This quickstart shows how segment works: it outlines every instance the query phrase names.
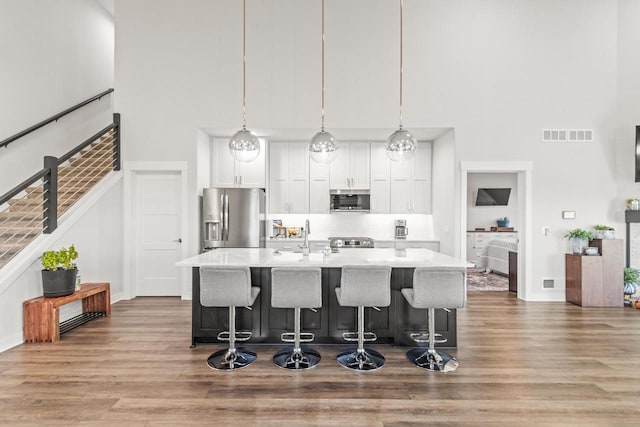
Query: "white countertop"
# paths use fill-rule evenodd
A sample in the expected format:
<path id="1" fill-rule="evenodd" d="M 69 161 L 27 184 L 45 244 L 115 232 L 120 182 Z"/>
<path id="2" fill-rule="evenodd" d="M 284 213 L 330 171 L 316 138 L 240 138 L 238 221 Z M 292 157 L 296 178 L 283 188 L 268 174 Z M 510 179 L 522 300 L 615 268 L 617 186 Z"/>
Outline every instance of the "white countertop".
<path id="1" fill-rule="evenodd" d="M 338 253 L 333 253 L 327 257 L 320 253 L 314 252 L 305 257 L 300 253 L 282 251 L 278 254 L 271 248 L 225 248 L 215 249 L 180 261 L 176 265 L 182 267 L 218 266 L 280 267 L 311 266 L 330 268 L 339 268 L 345 265 L 386 265 L 396 268 L 435 267 L 472 267 L 473 265 L 462 260 L 427 249 L 411 248 L 400 251 L 392 248 L 366 249 L 343 249 Z"/>

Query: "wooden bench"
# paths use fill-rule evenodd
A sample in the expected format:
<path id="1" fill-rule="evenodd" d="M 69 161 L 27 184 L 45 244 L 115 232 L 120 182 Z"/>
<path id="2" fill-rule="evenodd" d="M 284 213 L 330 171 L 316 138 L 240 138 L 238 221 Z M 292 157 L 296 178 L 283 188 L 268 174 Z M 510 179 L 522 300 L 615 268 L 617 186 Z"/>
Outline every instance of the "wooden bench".
<path id="1" fill-rule="evenodd" d="M 63 297 L 51 298 L 39 297 L 23 302 L 23 333 L 25 342 L 55 342 L 60 340 L 60 335 L 99 317 L 110 316 L 111 312 L 110 293 L 110 283 L 89 283 L 81 285 L 80 290 L 76 290 L 73 294 Z M 59 321 L 59 308 L 65 305 L 82 299 L 83 313 L 61 323 Z"/>

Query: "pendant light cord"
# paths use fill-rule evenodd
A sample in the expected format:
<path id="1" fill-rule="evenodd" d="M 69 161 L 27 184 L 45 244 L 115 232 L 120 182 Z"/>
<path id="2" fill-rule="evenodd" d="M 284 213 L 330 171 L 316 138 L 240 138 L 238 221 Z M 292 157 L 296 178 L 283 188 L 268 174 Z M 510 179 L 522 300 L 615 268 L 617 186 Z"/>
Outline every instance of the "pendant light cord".
<path id="1" fill-rule="evenodd" d="M 325 126 L 325 0 L 322 0 L 322 17 L 321 21 L 322 31 L 321 57 L 321 62 L 322 66 L 321 77 L 322 86 L 321 97 L 321 131 L 324 132 Z"/>
<path id="2" fill-rule="evenodd" d="M 246 0 L 243 0 L 243 96 L 243 129 L 246 129 Z"/>
<path id="3" fill-rule="evenodd" d="M 399 119 L 399 128 L 401 129 L 403 128 L 402 121 L 403 91 L 403 0 L 400 0 L 400 93 L 399 100 L 400 98 Z"/>

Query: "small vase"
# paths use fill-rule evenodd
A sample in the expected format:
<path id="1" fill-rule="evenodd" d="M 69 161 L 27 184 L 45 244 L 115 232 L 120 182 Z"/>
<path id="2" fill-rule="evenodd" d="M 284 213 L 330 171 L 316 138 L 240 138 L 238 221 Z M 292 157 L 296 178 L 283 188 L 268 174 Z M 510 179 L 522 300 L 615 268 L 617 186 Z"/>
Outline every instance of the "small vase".
<path id="1" fill-rule="evenodd" d="M 625 283 L 624 285 L 624 289 L 623 291 L 624 295 L 631 295 L 635 294 L 636 290 L 636 284 L 632 283 Z"/>
<path id="2" fill-rule="evenodd" d="M 584 249 L 588 246 L 588 240 L 586 239 L 571 239 L 572 243 L 572 250 L 573 254 L 582 254 L 584 253 Z"/>

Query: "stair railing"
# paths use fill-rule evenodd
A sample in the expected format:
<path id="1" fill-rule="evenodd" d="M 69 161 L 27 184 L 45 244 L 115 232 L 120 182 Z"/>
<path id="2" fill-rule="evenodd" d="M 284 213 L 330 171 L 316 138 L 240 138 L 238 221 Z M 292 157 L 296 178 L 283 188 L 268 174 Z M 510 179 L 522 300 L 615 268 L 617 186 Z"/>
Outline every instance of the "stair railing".
<path id="1" fill-rule="evenodd" d="M 45 156 L 42 169 L 0 197 L 0 268 L 20 250 L 41 233 L 50 234 L 57 228 L 60 215 L 70 208 L 81 195 L 110 171 L 121 170 L 120 113 L 113 113 L 113 122 L 71 150 L 60 157 Z"/>

